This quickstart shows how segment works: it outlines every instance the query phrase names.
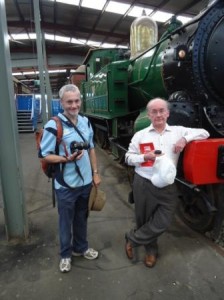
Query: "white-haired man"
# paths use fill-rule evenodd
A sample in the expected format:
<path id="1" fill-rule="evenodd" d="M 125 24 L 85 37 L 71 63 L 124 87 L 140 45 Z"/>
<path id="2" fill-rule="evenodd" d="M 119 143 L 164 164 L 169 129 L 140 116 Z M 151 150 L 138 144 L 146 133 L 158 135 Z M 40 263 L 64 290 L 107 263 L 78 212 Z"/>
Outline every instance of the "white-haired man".
<path id="1" fill-rule="evenodd" d="M 40 147 L 39 157 L 50 163 L 55 163 L 57 167 L 55 182 L 55 189 L 57 197 L 57 202 L 59 217 L 60 253 L 61 257 L 59 267 L 61 272 L 69 272 L 71 269 L 71 256 L 83 256 L 88 259 L 94 259 L 98 257 L 98 251 L 88 247 L 87 234 L 88 201 L 92 184 L 99 185 L 101 180 L 97 168 L 97 162 L 93 140 L 93 131 L 89 119 L 79 114 L 81 106 L 80 92 L 77 86 L 69 84 L 62 87 L 59 92 L 60 101 L 64 112 L 57 115 L 61 120 L 63 128 L 63 134 L 62 141 L 59 146 L 58 153 L 56 153 L 56 145 L 57 129 L 55 120 L 49 120 L 44 127 L 44 132 Z M 88 149 L 82 149 L 77 151 L 70 146 L 78 143 L 84 143 L 88 144 Z"/>
<path id="2" fill-rule="evenodd" d="M 169 116 L 169 111 L 168 102 L 160 98 L 156 98 L 149 101 L 147 105 L 147 110 L 148 116 L 151 121 L 150 126 L 136 133 L 132 139 L 125 157 L 127 165 L 135 166 L 135 172 L 133 184 L 133 193 L 135 205 L 136 228 L 129 231 L 126 235 L 125 251 L 129 259 L 133 259 L 133 247 L 144 245 L 146 251 L 145 260 L 146 267 L 153 267 L 156 262 L 158 254 L 158 247 L 157 240 L 160 235 L 167 229 L 171 222 L 174 215 L 178 199 L 175 184 L 153 185 L 154 172 L 158 172 L 156 165 L 156 159 L 160 159 L 163 154 L 166 157 L 168 162 L 172 164 L 176 167 L 180 153 L 189 141 L 204 139 L 209 138 L 209 134 L 206 130 L 197 128 L 188 128 L 181 126 L 170 126 L 166 123 Z M 148 145 L 147 151 L 142 151 L 142 145 Z M 158 154 L 155 150 L 160 150 L 162 154 Z M 165 158 L 163 163 L 166 163 Z"/>

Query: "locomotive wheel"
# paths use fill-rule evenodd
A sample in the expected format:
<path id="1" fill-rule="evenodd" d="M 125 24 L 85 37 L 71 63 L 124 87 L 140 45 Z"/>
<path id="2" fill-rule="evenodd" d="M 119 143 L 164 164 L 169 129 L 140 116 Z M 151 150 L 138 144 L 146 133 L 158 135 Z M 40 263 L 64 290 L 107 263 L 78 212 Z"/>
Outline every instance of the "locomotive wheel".
<path id="1" fill-rule="evenodd" d="M 106 133 L 105 131 L 101 130 L 98 128 L 96 128 L 95 137 L 96 141 L 100 148 L 101 147 L 103 149 L 105 149 L 107 146 L 107 138 Z"/>
<path id="2" fill-rule="evenodd" d="M 118 148 L 117 151 L 117 160 L 119 163 L 120 164 L 124 164 L 125 160 L 125 154 L 124 150 Z"/>
<path id="3" fill-rule="evenodd" d="M 177 212 L 180 217 L 188 226 L 194 230 L 199 232 L 204 233 L 212 229 L 214 221 L 215 216 L 215 212 L 209 212 L 206 204 L 201 194 L 197 192 L 191 190 L 181 185 L 180 189 L 181 191 L 180 201 L 179 202 Z M 209 185 L 202 188 L 205 193 L 206 193 L 208 198 L 210 199 L 210 203 L 212 206 L 216 206 L 215 199 L 215 191 L 213 185 Z"/>

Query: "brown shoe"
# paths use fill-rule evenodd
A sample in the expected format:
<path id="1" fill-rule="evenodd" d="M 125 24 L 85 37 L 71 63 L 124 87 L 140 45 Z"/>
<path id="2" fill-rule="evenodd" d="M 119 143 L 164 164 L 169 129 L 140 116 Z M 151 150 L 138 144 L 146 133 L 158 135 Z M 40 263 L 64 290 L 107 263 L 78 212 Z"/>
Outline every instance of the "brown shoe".
<path id="1" fill-rule="evenodd" d="M 128 259 L 133 259 L 133 248 L 130 242 L 127 237 L 126 235 L 125 237 L 126 241 L 125 246 L 126 256 L 127 254 Z"/>
<path id="2" fill-rule="evenodd" d="M 145 263 L 146 267 L 147 267 L 151 268 L 156 264 L 157 256 L 149 254 L 148 253 L 145 257 Z"/>

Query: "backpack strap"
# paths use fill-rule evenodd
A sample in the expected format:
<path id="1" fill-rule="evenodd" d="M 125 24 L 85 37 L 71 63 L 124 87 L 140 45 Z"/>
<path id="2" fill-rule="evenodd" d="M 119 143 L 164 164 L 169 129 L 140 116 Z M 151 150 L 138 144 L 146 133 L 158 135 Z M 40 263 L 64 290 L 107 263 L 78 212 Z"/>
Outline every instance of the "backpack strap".
<path id="1" fill-rule="evenodd" d="M 62 141 L 63 133 L 63 128 L 62 121 L 58 116 L 54 116 L 50 118 L 56 122 L 57 131 L 56 142 L 56 154 L 59 154 L 59 146 L 62 142 L 63 148 L 64 146 L 65 156 L 68 157 L 68 152 L 65 144 L 63 140 Z"/>
<path id="2" fill-rule="evenodd" d="M 59 144 L 60 144 L 62 139 L 63 133 L 63 128 L 61 120 L 58 116 L 54 116 L 50 118 L 56 122 L 57 132 L 57 138 L 56 143 Z"/>
<path id="3" fill-rule="evenodd" d="M 56 173 L 55 179 L 56 178 L 59 184 L 61 184 L 61 185 L 71 189 L 75 189 L 74 188 L 70 186 L 64 181 L 64 177 L 63 172 L 64 174 L 64 168 L 66 163 L 61 163 L 62 168 L 61 166 L 60 168 L 60 164 L 58 164 L 56 170 L 57 170 Z M 64 116 L 68 121 L 74 128 L 77 133 L 78 133 L 84 142 L 86 141 L 77 127 L 77 126 L 74 125 L 68 117 L 64 115 Z M 84 179 L 78 166 L 76 161 L 74 161 L 75 167 L 75 169 L 78 174 L 84 183 Z M 64 144 L 65 154 L 66 152 L 66 158 L 68 155 L 67 150 Z M 90 126 L 89 121 L 88 119 L 88 126 Z M 60 119 L 59 117 L 56 118 Z M 61 120 L 60 121 L 61 123 Z M 62 127 L 62 124 L 61 125 Z M 63 144 L 63 141 L 62 142 Z"/>
<path id="4" fill-rule="evenodd" d="M 64 115 L 64 116 L 73 127 L 82 139 L 85 143 L 86 141 L 80 131 L 77 127 L 68 117 Z M 88 122 L 88 126 L 91 126 L 89 124 L 89 120 Z"/>
<path id="5" fill-rule="evenodd" d="M 64 148 L 65 156 L 67 157 L 69 156 L 68 153 L 65 143 L 62 139 L 63 135 L 63 128 L 62 121 L 58 116 L 54 116 L 50 118 L 56 122 L 57 134 L 56 139 L 56 143 L 55 152 L 58 156 L 59 152 L 59 146 L 62 142 L 62 144 Z M 52 197 L 53 207 L 55 207 L 55 192 L 54 179 L 58 177 L 62 177 L 60 176 L 61 172 L 63 175 L 64 164 L 62 164 L 62 172 L 60 169 L 60 164 L 58 163 L 56 164 L 55 165 L 55 173 L 53 173 L 52 182 Z M 65 181 L 64 184 L 66 184 Z"/>

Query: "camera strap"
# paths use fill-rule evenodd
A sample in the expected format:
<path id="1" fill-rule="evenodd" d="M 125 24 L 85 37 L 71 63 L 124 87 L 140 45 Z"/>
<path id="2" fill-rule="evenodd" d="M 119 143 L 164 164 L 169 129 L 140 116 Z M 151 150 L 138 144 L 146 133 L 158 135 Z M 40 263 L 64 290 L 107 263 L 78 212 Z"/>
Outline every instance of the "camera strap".
<path id="1" fill-rule="evenodd" d="M 62 170 L 58 172 L 57 173 L 56 178 L 59 184 L 61 184 L 61 185 L 71 189 L 75 189 L 75 187 L 72 187 L 65 182 L 64 177 L 64 171 L 65 163 L 62 163 Z M 79 167 L 76 162 L 77 161 L 74 161 L 75 167 L 75 169 L 78 174 L 81 178 L 84 183 L 84 179 L 80 171 Z"/>
<path id="2" fill-rule="evenodd" d="M 69 122 L 74 128 L 80 136 L 85 143 L 86 141 L 82 135 L 80 131 L 77 127 L 68 117 L 63 114 L 63 115 Z"/>
<path id="3" fill-rule="evenodd" d="M 59 172 L 59 175 L 57 179 L 58 182 L 64 186 L 68 187 L 69 188 L 73 188 L 69 186 L 64 180 L 63 171 L 64 171 L 65 163 L 63 163 L 62 166 L 62 170 L 61 175 Z M 77 127 L 68 117 L 63 114 L 63 115 L 69 122 L 74 128 L 76 131 L 80 136 L 85 143 L 86 141 L 82 135 L 80 131 Z M 75 167 L 75 169 L 78 174 L 81 178 L 84 183 L 84 179 L 81 173 L 79 166 L 78 166 L 76 161 L 74 161 Z"/>

